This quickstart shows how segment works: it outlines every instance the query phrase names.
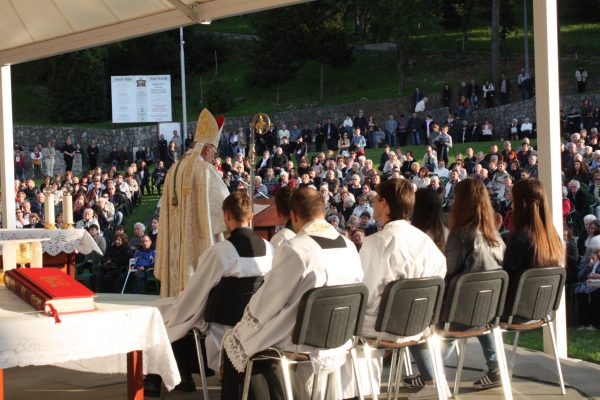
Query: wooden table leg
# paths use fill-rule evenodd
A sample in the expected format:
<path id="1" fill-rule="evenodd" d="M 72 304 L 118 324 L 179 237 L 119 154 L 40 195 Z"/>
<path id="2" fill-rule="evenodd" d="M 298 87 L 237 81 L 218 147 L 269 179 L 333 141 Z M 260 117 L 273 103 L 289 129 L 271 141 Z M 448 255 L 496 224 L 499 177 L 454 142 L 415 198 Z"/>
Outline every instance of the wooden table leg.
<path id="1" fill-rule="evenodd" d="M 144 400 L 143 373 L 143 351 L 139 350 L 130 352 L 127 355 L 127 392 L 128 390 L 127 399 L 130 400 Z"/>

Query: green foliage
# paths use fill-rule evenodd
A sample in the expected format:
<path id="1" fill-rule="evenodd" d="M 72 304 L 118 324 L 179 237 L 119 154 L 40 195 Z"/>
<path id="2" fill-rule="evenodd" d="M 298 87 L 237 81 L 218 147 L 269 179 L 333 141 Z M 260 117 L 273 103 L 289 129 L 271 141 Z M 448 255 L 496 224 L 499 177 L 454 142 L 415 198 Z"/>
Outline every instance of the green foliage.
<path id="1" fill-rule="evenodd" d="M 223 39 L 219 36 L 201 31 L 197 26 L 192 26 L 184 29 L 185 52 L 186 64 L 186 71 L 189 73 L 203 73 L 210 69 L 215 67 L 215 51 L 217 54 L 219 64 L 227 61 L 231 54 L 231 47 L 228 41 Z"/>
<path id="2" fill-rule="evenodd" d="M 48 100 L 49 116 L 52 121 L 85 122 L 101 121 L 107 117 L 107 80 L 105 74 L 104 63 L 105 51 L 101 49 L 90 49 L 72 53 L 53 58 L 48 83 Z"/>
<path id="3" fill-rule="evenodd" d="M 230 87 L 224 82 L 219 80 L 213 82 L 210 87 L 206 94 L 206 107 L 211 110 L 215 114 L 219 114 L 227 112 L 231 109 L 233 104 L 232 99 L 232 93 Z"/>
<path id="4" fill-rule="evenodd" d="M 294 28 L 301 22 L 298 14 L 293 7 L 285 7 L 256 15 L 252 21 L 258 39 L 250 56 L 251 60 L 252 70 L 247 79 L 248 85 L 256 87 L 262 86 L 269 87 L 276 87 L 293 78 L 301 64 L 298 60 L 299 50 L 297 46 L 300 34 L 299 30 Z"/>
<path id="5" fill-rule="evenodd" d="M 108 52 L 107 63 L 107 68 L 110 75 L 153 75 L 164 74 L 179 75 L 179 30 L 173 30 L 143 37 L 132 39 L 107 46 Z"/>

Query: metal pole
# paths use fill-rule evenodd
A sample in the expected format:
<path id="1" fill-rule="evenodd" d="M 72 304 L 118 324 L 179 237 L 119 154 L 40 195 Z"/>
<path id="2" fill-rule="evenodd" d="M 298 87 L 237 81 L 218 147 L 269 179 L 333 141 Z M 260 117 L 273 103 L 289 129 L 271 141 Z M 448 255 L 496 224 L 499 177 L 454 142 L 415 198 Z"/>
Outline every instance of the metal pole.
<path id="1" fill-rule="evenodd" d="M 180 27 L 180 57 L 181 79 L 182 105 L 182 143 L 183 147 L 187 138 L 187 116 L 186 93 L 185 66 L 184 41 L 183 31 L 183 27 Z M 185 148 L 183 149 L 185 152 Z"/>
<path id="2" fill-rule="evenodd" d="M 528 18 L 527 1 L 529 0 L 523 0 L 524 30 L 524 57 L 525 71 L 529 76 L 530 74 L 529 62 L 528 29 Z"/>
<path id="3" fill-rule="evenodd" d="M 2 203 L 0 207 L 2 214 L 2 228 L 14 229 L 16 227 L 15 206 L 14 172 L 13 127 L 12 104 L 11 73 L 11 65 L 4 65 L 0 67 L 0 162 L 2 166 L 0 173 L 0 180 L 2 188 Z"/>

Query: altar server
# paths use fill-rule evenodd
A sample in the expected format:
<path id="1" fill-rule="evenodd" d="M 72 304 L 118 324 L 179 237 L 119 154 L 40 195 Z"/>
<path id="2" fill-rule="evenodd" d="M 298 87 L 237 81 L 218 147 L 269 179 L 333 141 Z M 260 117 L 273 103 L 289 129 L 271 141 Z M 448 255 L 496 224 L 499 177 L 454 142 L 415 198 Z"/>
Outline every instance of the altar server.
<path id="1" fill-rule="evenodd" d="M 252 216 L 250 199 L 245 192 L 234 192 L 225 199 L 222 206 L 225 225 L 230 235 L 228 239 L 212 246 L 197 259 L 198 268 L 187 284 L 184 290 L 176 297 L 171 297 L 158 300 L 155 304 L 161 312 L 170 340 L 173 344 L 175 354 L 182 377 L 181 388 L 196 389 L 191 375 L 187 367 L 179 362 L 186 358 L 185 354 L 193 351 L 178 343 L 195 326 L 205 333 L 206 361 L 208 367 L 214 371 L 218 371 L 220 366 L 220 356 L 221 340 L 225 331 L 231 327 L 215 323 L 207 323 L 203 319 L 209 292 L 224 277 L 246 277 L 261 276 L 267 273 L 271 268 L 273 253 L 271 244 L 259 237 L 249 228 Z"/>
<path id="2" fill-rule="evenodd" d="M 293 351 L 295 347 L 291 340 L 299 303 L 306 291 L 315 287 L 360 283 L 363 275 L 359 257 L 355 247 L 349 240 L 343 237 L 325 219 L 325 203 L 319 192 L 310 188 L 301 188 L 293 194 L 290 201 L 291 209 L 290 213 L 291 221 L 297 236 L 282 243 L 276 251 L 271 272 L 265 278 L 263 285 L 252 298 L 241 321 L 223 337 L 223 346 L 225 350 L 224 373 L 221 399 L 240 399 L 245 369 L 250 356 L 271 346 Z M 312 366 L 315 372 L 324 374 L 340 367 L 345 361 L 345 352 L 352 345 L 350 341 L 343 346 L 323 353 L 309 347 L 300 348 L 299 351 L 311 353 Z M 284 398 L 278 389 L 282 386 L 269 379 L 279 376 L 263 365 L 262 374 L 263 378 L 253 379 L 252 388 L 255 398 L 265 399 Z M 311 366 L 305 366 L 309 372 L 305 375 L 300 367 L 296 372 L 296 381 L 300 380 L 300 392 L 310 384 L 300 377 L 312 374 Z M 261 372 L 261 366 L 255 365 Z"/>

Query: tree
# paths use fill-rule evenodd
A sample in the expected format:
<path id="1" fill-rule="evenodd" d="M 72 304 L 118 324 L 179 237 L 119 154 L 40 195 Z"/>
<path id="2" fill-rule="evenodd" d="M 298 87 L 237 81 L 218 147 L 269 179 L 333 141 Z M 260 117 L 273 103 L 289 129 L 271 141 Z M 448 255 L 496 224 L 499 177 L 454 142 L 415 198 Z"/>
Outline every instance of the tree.
<path id="1" fill-rule="evenodd" d="M 301 34 L 298 38 L 299 42 L 296 46 L 299 52 L 299 56 L 304 59 L 317 61 L 320 65 L 319 97 L 322 102 L 324 98 L 325 64 L 337 68 L 343 68 L 353 62 L 352 52 L 348 45 L 344 28 L 344 9 L 339 2 L 329 0 L 322 0 L 301 5 L 294 8 L 298 13 L 298 19 L 303 22 L 297 28 Z"/>
<path id="2" fill-rule="evenodd" d="M 473 10 L 475 4 L 475 0 L 456 0 L 452 1 L 444 1 L 442 5 L 442 25 L 447 29 L 461 28 L 461 52 L 466 52 L 466 43 L 468 40 L 468 30 Z"/>
<path id="3" fill-rule="evenodd" d="M 375 39 L 380 41 L 391 40 L 396 43 L 396 67 L 398 75 L 398 95 L 402 95 L 405 79 L 405 73 L 404 69 L 410 54 L 414 54 L 420 48 L 420 35 L 435 33 L 440 29 L 441 14 L 439 0 L 372 0 L 373 17 L 370 22 L 370 29 Z"/>
<path id="4" fill-rule="evenodd" d="M 275 103 L 280 105 L 280 86 L 294 77 L 297 71 L 302 64 L 302 60 L 298 59 L 299 52 L 297 46 L 301 34 L 294 28 L 302 23 L 293 7 L 286 7 L 268 11 L 255 15 L 251 22 L 255 29 L 258 39 L 254 44 L 253 50 L 250 55 L 251 59 L 252 70 L 248 77 L 247 81 L 250 86 L 261 87 L 275 87 Z"/>
<path id="5" fill-rule="evenodd" d="M 48 101 L 50 118 L 54 121 L 65 122 L 93 122 L 107 119 L 107 80 L 105 75 L 104 60 L 106 53 L 102 48 L 95 48 L 58 56 L 52 59 L 48 83 Z"/>
<path id="6" fill-rule="evenodd" d="M 491 60 L 491 65 L 492 81 L 497 82 L 500 77 L 500 34 L 499 30 L 500 20 L 500 0 L 492 0 L 492 10 L 491 33 L 492 37 Z"/>

